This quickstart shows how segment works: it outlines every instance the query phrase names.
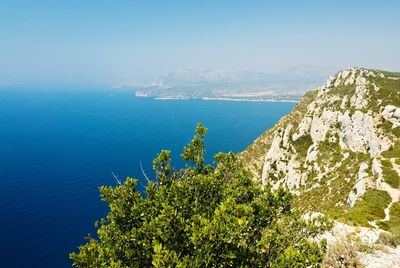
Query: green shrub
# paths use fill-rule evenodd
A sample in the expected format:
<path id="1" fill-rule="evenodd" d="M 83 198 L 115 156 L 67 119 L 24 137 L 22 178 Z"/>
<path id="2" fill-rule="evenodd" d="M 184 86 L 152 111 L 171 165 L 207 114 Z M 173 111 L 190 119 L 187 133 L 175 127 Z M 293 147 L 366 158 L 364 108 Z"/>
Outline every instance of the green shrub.
<path id="1" fill-rule="evenodd" d="M 157 180 L 149 182 L 144 195 L 137 190 L 138 180 L 129 178 L 121 185 L 114 187 L 100 187 L 102 199 L 108 203 L 110 210 L 106 218 L 97 223 L 97 239 L 89 237 L 87 243 L 79 247 L 79 252 L 69 254 L 75 266 L 80 267 L 268 267 L 320 267 L 326 246 L 310 240 L 330 227 L 330 223 L 320 217 L 307 221 L 301 218 L 299 213 L 292 209 L 290 192 L 282 188 L 273 192 L 268 184 L 263 190 L 253 179 L 250 173 L 233 153 L 224 154 L 220 153 L 215 156 L 217 168 L 204 164 L 204 137 L 207 130 L 199 124 L 194 139 L 184 150 L 182 157 L 188 162 L 185 168 L 175 172 L 170 163 L 170 151 L 162 151 L 153 162 Z"/>
<path id="2" fill-rule="evenodd" d="M 346 267 L 359 268 L 364 267 L 360 260 L 360 257 L 358 253 L 359 247 L 351 237 L 347 236 L 346 237 L 339 239 L 333 244 L 329 247 L 327 253 L 324 258 L 323 267 Z"/>
<path id="3" fill-rule="evenodd" d="M 391 129 L 392 133 L 398 138 L 400 138 L 400 126 L 398 127 L 397 127 L 393 129 Z"/>
<path id="4" fill-rule="evenodd" d="M 363 226 L 369 226 L 369 221 L 378 220 L 383 219 L 385 216 L 384 209 L 388 206 L 391 201 L 389 194 L 385 191 L 378 190 L 374 189 L 371 189 L 366 191 L 362 198 L 356 201 L 355 205 L 344 215 L 345 219 L 353 223 Z"/>
<path id="5" fill-rule="evenodd" d="M 384 245 L 392 247 L 397 247 L 399 244 L 400 246 L 400 236 L 396 234 L 394 234 L 387 232 L 382 232 L 379 236 L 378 240 L 377 242 Z"/>
<path id="6" fill-rule="evenodd" d="M 390 148 L 382 153 L 383 156 L 387 158 L 399 158 L 400 156 L 400 141 L 396 141 Z"/>
<path id="7" fill-rule="evenodd" d="M 389 221 L 381 222 L 378 223 L 381 228 L 385 230 L 389 231 L 395 234 L 400 235 L 400 203 L 398 202 L 392 204 L 389 211 L 390 217 Z"/>
<path id="8" fill-rule="evenodd" d="M 367 106 L 372 109 L 376 109 L 377 107 L 389 105 L 400 106 L 400 95 L 398 94 L 400 86 L 400 80 L 395 80 L 384 78 L 370 78 L 370 82 L 374 83 L 379 86 L 380 90 L 374 93 L 374 99 L 373 97 Z M 389 76 L 396 76 L 393 74 Z"/>
<path id="9" fill-rule="evenodd" d="M 383 160 L 381 161 L 382 167 L 382 171 L 384 180 L 392 187 L 397 189 L 400 185 L 400 177 L 396 170 L 394 168 L 392 164 L 389 160 Z"/>
<path id="10" fill-rule="evenodd" d="M 305 159 L 308 149 L 313 143 L 311 136 L 312 135 L 307 134 L 305 135 L 304 135 L 299 138 L 292 143 L 296 151 L 300 157 L 300 158 Z"/>

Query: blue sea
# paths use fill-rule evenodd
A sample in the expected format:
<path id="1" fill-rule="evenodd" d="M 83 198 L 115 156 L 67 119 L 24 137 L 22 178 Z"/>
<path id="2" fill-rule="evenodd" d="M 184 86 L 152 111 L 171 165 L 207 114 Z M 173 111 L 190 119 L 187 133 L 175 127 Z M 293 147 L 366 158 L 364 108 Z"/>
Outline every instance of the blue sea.
<path id="1" fill-rule="evenodd" d="M 100 200 L 98 187 L 102 185 L 117 185 L 111 171 L 123 178 L 130 176 L 139 179 L 143 178 L 140 166 L 151 176 L 151 160 L 162 149 L 171 149 L 175 166 L 182 166 L 179 156 L 184 145 L 190 142 L 197 122 L 202 122 L 209 130 L 206 140 L 207 158 L 209 162 L 218 151 L 242 151 L 256 138 L 294 107 L 294 103 L 242 102 L 190 100 L 156 100 L 148 98 L 136 98 L 131 91 L 102 88 L 40 89 L 16 88 L 0 88 L 0 267 L 70 267 L 72 263 L 68 257 L 69 253 L 77 250 L 77 246 L 85 242 L 84 237 L 90 233 L 95 235 L 94 223 L 108 213 L 107 205 Z M 141 180 L 142 188 L 146 180 Z"/>

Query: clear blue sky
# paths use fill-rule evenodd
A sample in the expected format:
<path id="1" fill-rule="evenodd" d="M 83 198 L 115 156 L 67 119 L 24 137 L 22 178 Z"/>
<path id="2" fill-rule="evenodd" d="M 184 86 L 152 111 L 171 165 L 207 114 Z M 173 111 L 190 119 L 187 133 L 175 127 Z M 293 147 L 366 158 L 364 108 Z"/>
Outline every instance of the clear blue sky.
<path id="1" fill-rule="evenodd" d="M 144 75 L 155 75 L 182 68 L 205 68 L 235 70 L 273 71 L 297 65 L 330 66 L 341 68 L 349 66 L 360 66 L 400 71 L 400 1 L 360 1 L 354 0 L 338 1 L 241 1 L 229 0 L 169 1 L 165 0 L 121 1 L 93 1 L 85 0 L 73 1 L 35 1 L 1 0 L 0 5 L 0 81 L 21 82 L 66 82 L 107 83 L 123 78 L 132 80 Z"/>

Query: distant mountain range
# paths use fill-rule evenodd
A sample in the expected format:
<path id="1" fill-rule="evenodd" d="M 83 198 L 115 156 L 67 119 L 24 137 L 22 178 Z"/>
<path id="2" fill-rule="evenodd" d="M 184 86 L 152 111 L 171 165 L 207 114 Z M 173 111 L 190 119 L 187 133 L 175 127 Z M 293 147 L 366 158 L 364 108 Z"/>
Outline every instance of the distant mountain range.
<path id="1" fill-rule="evenodd" d="M 279 72 L 272 73 L 268 73 L 245 71 L 234 71 L 203 69 L 182 69 L 175 72 L 168 73 L 151 81 L 144 85 L 134 86 L 136 96 L 143 97 L 150 97 L 162 99 L 176 99 L 199 98 L 210 100 L 220 99 L 231 100 L 274 101 L 298 101 L 307 89 L 318 87 L 329 73 L 332 73 L 333 68 L 322 68 L 307 66 L 299 66 L 286 69 Z"/>

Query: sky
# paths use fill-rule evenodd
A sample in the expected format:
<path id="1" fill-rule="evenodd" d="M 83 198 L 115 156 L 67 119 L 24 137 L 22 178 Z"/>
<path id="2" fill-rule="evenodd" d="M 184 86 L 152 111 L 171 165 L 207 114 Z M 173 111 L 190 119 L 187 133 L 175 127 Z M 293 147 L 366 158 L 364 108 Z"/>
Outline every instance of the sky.
<path id="1" fill-rule="evenodd" d="M 342 68 L 354 66 L 400 71 L 400 1 L 317 0 L 311 1 L 259 1 L 219 0 L 179 1 L 175 0 L 111 1 L 70 0 L 66 1 L 37 1 L 0 0 L 0 83 L 78 83 L 111 84 L 121 80 L 134 81 L 179 69 L 194 68 L 207 68 L 219 70 L 242 70 L 262 72 L 272 72 L 295 66 L 310 66 Z"/>

